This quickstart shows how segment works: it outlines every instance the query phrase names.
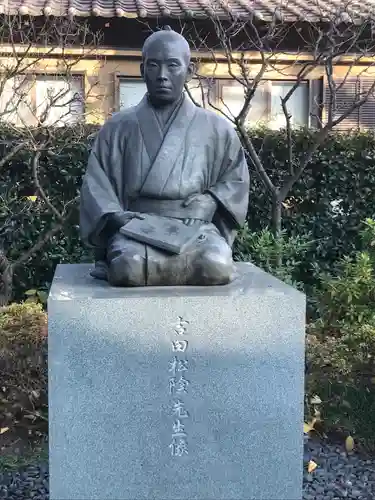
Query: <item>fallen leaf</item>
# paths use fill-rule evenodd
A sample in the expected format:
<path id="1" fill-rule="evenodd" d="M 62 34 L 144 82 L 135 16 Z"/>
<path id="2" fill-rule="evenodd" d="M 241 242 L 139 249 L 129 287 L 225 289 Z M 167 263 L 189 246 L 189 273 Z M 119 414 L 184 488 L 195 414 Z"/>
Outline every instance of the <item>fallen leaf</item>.
<path id="1" fill-rule="evenodd" d="M 310 404 L 314 405 L 316 404 L 318 405 L 322 403 L 322 402 L 319 396 L 315 395 L 311 398 L 310 403 Z"/>
<path id="2" fill-rule="evenodd" d="M 314 461 L 310 460 L 308 464 L 307 471 L 308 469 L 308 473 L 312 473 L 318 466 Z"/>
<path id="3" fill-rule="evenodd" d="M 349 452 L 353 451 L 355 445 L 354 440 L 352 436 L 348 436 L 345 441 L 345 447 L 347 452 Z"/>
<path id="4" fill-rule="evenodd" d="M 316 422 L 316 420 L 315 418 L 308 422 L 304 422 L 303 428 L 303 432 L 306 434 L 307 434 L 313 430 L 314 430 L 314 426 Z"/>
<path id="5" fill-rule="evenodd" d="M 28 199 L 33 202 L 35 202 L 37 200 L 37 196 L 27 196 L 27 200 Z"/>
<path id="6" fill-rule="evenodd" d="M 0 428 L 0 435 L 3 434 L 9 430 L 9 428 L 7 427 L 3 427 L 5 428 Z"/>
<path id="7" fill-rule="evenodd" d="M 308 423 L 304 422 L 303 426 L 303 430 L 304 434 L 308 434 L 312 429 L 313 431 L 313 429 Z"/>

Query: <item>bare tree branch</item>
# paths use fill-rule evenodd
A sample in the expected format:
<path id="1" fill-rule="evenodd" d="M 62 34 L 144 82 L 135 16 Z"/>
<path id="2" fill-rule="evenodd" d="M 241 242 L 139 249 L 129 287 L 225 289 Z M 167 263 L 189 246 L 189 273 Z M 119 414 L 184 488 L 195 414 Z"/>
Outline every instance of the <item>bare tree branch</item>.
<path id="1" fill-rule="evenodd" d="M 17 196 L 15 202 L 11 188 L 2 193 L 1 203 L 0 232 L 3 236 L 12 233 L 13 237 L 19 232 L 18 222 L 35 210 L 53 214 L 51 225 L 30 246 L 13 260 L 6 255 L 4 249 L 0 248 L 0 303 L 10 300 L 13 272 L 36 254 L 54 236 L 63 229 L 75 212 L 78 196 L 60 203 L 52 198 L 49 185 L 43 185 L 40 174 L 41 162 L 50 156 L 59 156 L 66 146 L 60 126 L 69 124 L 75 127 L 75 142 L 86 141 L 85 121 L 89 118 L 89 113 L 84 109 L 83 102 L 94 92 L 100 98 L 96 88 L 97 82 L 92 79 L 84 86 L 80 84 L 81 75 L 75 71 L 79 63 L 92 52 L 98 59 L 98 68 L 101 61 L 96 52 L 100 34 L 91 31 L 87 22 L 71 20 L 63 18 L 27 18 L 20 16 L 2 16 L 3 23 L 0 27 L 0 122 L 14 133 L 15 141 L 3 144 L 3 155 L 0 159 L 0 171 L 3 175 L 11 161 L 21 151 L 25 150 L 31 153 L 30 168 L 36 202 Z M 44 95 L 39 91 L 36 99 L 36 86 L 41 81 L 45 91 Z M 74 107 L 81 113 L 73 115 Z"/>
<path id="2" fill-rule="evenodd" d="M 15 145 L 10 152 L 7 153 L 0 161 L 0 172 L 2 168 L 3 167 L 20 151 L 25 147 L 25 144 L 24 143 L 20 143 L 16 145 Z"/>
<path id="3" fill-rule="evenodd" d="M 64 218 L 52 203 L 49 199 L 46 193 L 42 187 L 39 180 L 38 175 L 38 169 L 39 159 L 41 154 L 41 150 L 35 152 L 32 163 L 32 168 L 34 184 L 37 189 L 37 193 L 38 193 L 54 215 L 56 216 L 59 221 L 63 221 Z M 48 144 L 46 142 L 45 146 Z"/>
<path id="4" fill-rule="evenodd" d="M 245 21 L 232 18 L 225 22 L 214 15 L 212 21 L 215 42 L 197 29 L 193 33 L 192 44 L 196 51 L 209 52 L 218 67 L 218 53 L 224 56 L 228 78 L 236 85 L 245 89 L 240 111 L 234 114 L 231 106 L 220 94 L 210 106 L 219 112 L 236 127 L 245 149 L 246 154 L 270 195 L 274 211 L 276 232 L 281 230 L 281 205 L 312 160 L 314 154 L 336 127 L 358 110 L 374 95 L 375 83 L 363 89 L 360 84 L 367 73 L 374 80 L 374 63 L 372 57 L 375 47 L 370 24 L 365 21 L 358 23 L 351 22 L 355 14 L 349 2 L 345 2 L 339 8 L 331 10 L 330 19 L 324 11 L 325 22 L 305 24 L 283 22 L 281 13 L 275 10 L 271 21 L 264 23 L 255 18 Z M 260 84 L 266 79 L 275 80 L 292 80 L 286 92 L 279 96 L 280 106 L 277 116 L 285 121 L 279 133 L 285 133 L 285 142 L 288 175 L 281 185 L 275 185 L 265 168 L 262 148 L 255 148 L 248 131 L 254 97 Z M 309 135 L 310 142 L 302 157 L 295 154 L 293 129 L 296 123 L 295 110 L 291 103 L 299 89 L 319 74 L 323 78 L 328 92 L 324 103 L 313 97 L 310 101 L 316 103 L 317 111 L 309 110 L 310 116 L 315 116 L 318 128 Z M 338 98 L 355 77 L 361 91 L 352 96 L 352 102 L 338 106 Z M 296 51 L 291 54 L 289 46 L 292 38 Z M 249 58 L 255 52 L 257 60 L 250 63 Z M 339 79 L 336 70 L 340 66 L 341 70 Z M 325 119 L 320 118 L 324 106 Z M 268 108 L 268 120 L 273 116 Z M 221 62 L 220 78 L 223 71 Z M 215 6 L 212 2 L 212 8 L 215 13 Z"/>

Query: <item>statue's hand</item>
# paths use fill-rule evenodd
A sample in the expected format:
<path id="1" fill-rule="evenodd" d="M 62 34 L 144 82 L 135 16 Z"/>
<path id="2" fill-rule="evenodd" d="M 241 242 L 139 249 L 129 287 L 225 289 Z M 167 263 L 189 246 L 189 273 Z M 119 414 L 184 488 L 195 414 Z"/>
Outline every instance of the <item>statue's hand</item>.
<path id="1" fill-rule="evenodd" d="M 208 213 L 214 213 L 217 207 L 217 203 L 213 196 L 209 193 L 194 194 L 190 196 L 183 202 L 183 206 L 186 207 L 194 203 L 198 204 Z M 188 218 L 183 220 L 184 224 L 190 226 L 198 222 L 197 220 Z"/>
<path id="2" fill-rule="evenodd" d="M 201 224 L 201 221 L 196 219 L 186 218 L 188 219 L 184 219 L 183 222 L 186 226 L 191 226 L 198 223 Z"/>
<path id="3" fill-rule="evenodd" d="M 120 228 L 127 224 L 131 219 L 137 218 L 143 220 L 144 218 L 141 213 L 127 211 L 127 212 L 111 214 L 108 218 L 106 226 L 106 230 L 109 237 L 113 235 L 118 232 Z"/>
<path id="4" fill-rule="evenodd" d="M 128 211 L 121 215 L 122 226 L 123 225 L 125 225 L 133 219 L 135 218 L 137 219 L 144 220 L 145 218 L 142 214 L 137 212 L 132 212 Z"/>

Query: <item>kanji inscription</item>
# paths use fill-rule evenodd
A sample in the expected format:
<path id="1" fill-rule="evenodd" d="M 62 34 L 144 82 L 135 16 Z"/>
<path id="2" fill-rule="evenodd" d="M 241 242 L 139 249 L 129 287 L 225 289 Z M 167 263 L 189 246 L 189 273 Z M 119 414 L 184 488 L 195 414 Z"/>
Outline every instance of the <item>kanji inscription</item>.
<path id="1" fill-rule="evenodd" d="M 172 425 L 173 432 L 171 437 L 172 439 L 169 445 L 172 457 L 180 457 L 188 454 L 188 450 L 187 433 L 185 429 L 186 423 L 181 422 L 184 419 L 189 419 L 189 413 L 185 407 L 184 402 L 179 398 L 183 395 L 188 393 L 190 382 L 187 377 L 187 373 L 189 368 L 189 363 L 187 357 L 179 357 L 187 352 L 189 341 L 181 337 L 188 334 L 188 329 L 189 321 L 185 320 L 183 317 L 179 316 L 174 328 L 175 333 L 181 338 L 172 341 L 172 352 L 176 354 L 169 363 L 169 393 L 172 398 L 172 414 L 174 419 Z"/>

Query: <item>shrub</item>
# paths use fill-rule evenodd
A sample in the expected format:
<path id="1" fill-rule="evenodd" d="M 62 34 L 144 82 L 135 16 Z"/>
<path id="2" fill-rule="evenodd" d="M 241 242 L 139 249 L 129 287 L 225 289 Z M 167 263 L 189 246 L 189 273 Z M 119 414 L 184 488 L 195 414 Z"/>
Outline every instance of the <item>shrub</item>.
<path id="1" fill-rule="evenodd" d="M 300 275 L 300 267 L 304 256 L 313 243 L 309 235 L 301 235 L 289 237 L 284 230 L 280 237 L 276 238 L 270 230 L 264 229 L 258 232 L 251 232 L 246 224 L 238 233 L 234 246 L 234 260 L 249 261 L 283 281 L 303 291 L 304 289 L 304 284 L 298 280 Z M 280 252 L 283 256 L 281 266 L 277 262 L 277 256 Z"/>
<path id="2" fill-rule="evenodd" d="M 363 250 L 358 252 L 351 256 L 346 256 L 334 266 L 334 274 L 322 273 L 319 279 L 319 284 L 314 291 L 314 297 L 320 327 L 329 333 L 345 331 L 353 327 L 354 329 L 363 324 L 375 324 L 375 256 L 374 252 L 375 234 L 375 222 L 371 219 L 367 219 L 362 225 L 363 227 L 359 232 L 359 236 Z"/>
<path id="3" fill-rule="evenodd" d="M 314 155 L 310 164 L 294 187 L 283 207 L 283 227 L 290 237 L 309 233 L 314 243 L 304 256 L 298 281 L 302 281 L 306 284 L 315 284 L 315 275 L 311 273 L 311 262 L 315 262 L 320 270 L 330 271 L 338 259 L 351 255 L 361 248 L 359 228 L 365 217 L 375 217 L 375 198 L 371 195 L 375 190 L 375 136 L 373 132 L 355 132 L 342 134 L 332 133 Z M 250 130 L 256 150 L 260 152 L 263 165 L 273 181 L 277 184 L 288 176 L 288 152 L 285 142 L 285 133 L 276 131 Z M 252 166 L 250 202 L 248 217 L 248 223 L 251 230 L 256 232 L 269 226 L 271 211 L 270 199 L 263 185 L 258 178 Z M 294 153 L 298 162 L 298 156 L 303 155 L 310 140 L 310 130 L 296 130 L 293 134 Z"/>
<path id="4" fill-rule="evenodd" d="M 17 428 L 26 433 L 30 438 L 46 432 L 47 412 L 47 382 L 48 378 L 47 369 L 47 321 L 41 305 L 29 301 L 29 303 L 13 304 L 0 309 L 0 411 L 2 423 L 1 427 Z"/>
<path id="5" fill-rule="evenodd" d="M 320 284 L 315 293 L 315 301 L 318 319 L 308 327 L 306 362 L 307 366 L 306 389 L 308 398 L 317 393 L 322 400 L 323 416 L 327 427 L 340 427 L 354 435 L 360 436 L 368 447 L 375 450 L 375 287 L 375 262 L 373 249 L 375 238 L 375 222 L 368 218 L 359 232 L 363 248 L 351 257 L 346 257 L 337 264 L 331 275 L 324 273 L 320 278 Z"/>
<path id="6" fill-rule="evenodd" d="M 341 333 L 340 337 L 331 336 L 323 334 L 320 329 L 310 328 L 307 336 L 306 355 L 307 372 L 306 379 L 306 394 L 307 400 L 318 394 L 322 401 L 322 417 L 325 430 L 338 429 L 359 439 L 371 451 L 375 450 L 375 336 L 375 326 L 363 324 L 355 329 Z"/>
<path id="7" fill-rule="evenodd" d="M 34 152 L 32 146 L 25 144 L 24 148 L 8 162 L 7 166 L 0 171 L 0 238 L 1 246 L 9 260 L 15 261 L 32 246 L 41 234 L 47 233 L 56 222 L 56 218 L 40 198 L 27 199 L 37 193 L 32 183 L 31 164 Z M 41 184 L 54 206 L 60 209 L 64 204 L 73 199 L 79 194 L 81 179 L 85 169 L 90 147 L 96 128 L 89 125 L 84 131 L 70 127 L 59 130 L 54 147 L 42 152 L 39 162 L 39 175 Z M 65 225 L 64 229 L 58 233 L 30 258 L 27 264 L 16 268 L 14 279 L 14 299 L 21 300 L 25 299 L 24 292 L 30 289 L 48 289 L 57 264 L 67 262 L 93 261 L 91 253 L 81 245 L 78 230 L 78 209 Z M 22 140 L 22 132 L 0 127 L 0 153 L 3 157 L 11 150 L 13 143 Z"/>

